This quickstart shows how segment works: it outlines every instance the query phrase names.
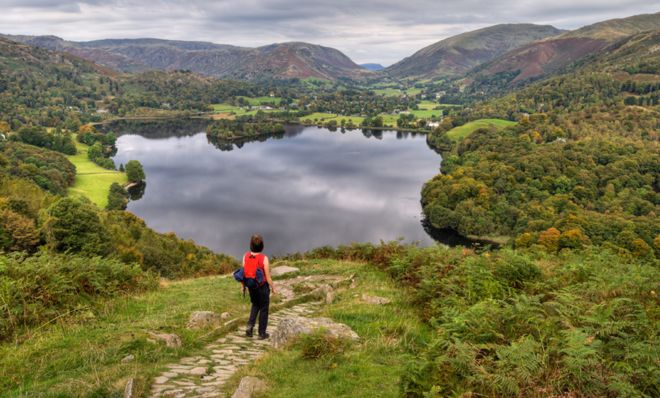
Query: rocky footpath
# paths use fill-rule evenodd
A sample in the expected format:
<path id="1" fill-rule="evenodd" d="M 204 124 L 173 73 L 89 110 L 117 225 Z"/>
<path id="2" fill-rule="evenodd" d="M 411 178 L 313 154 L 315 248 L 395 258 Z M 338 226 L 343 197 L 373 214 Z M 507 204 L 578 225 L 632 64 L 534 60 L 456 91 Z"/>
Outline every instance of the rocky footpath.
<path id="1" fill-rule="evenodd" d="M 238 369 L 265 355 L 272 346 L 281 347 L 301 333 L 308 333 L 319 328 L 335 332 L 339 336 L 357 339 L 357 335 L 345 325 L 335 323 L 327 318 L 308 318 L 325 303 L 330 303 L 334 300 L 336 288 L 345 283 L 350 283 L 352 278 L 329 275 L 313 275 L 311 276 L 296 276 L 288 279 L 274 281 L 282 302 L 277 307 L 286 307 L 275 311 L 272 303 L 268 329 L 273 337 L 267 340 L 246 337 L 241 318 L 228 319 L 228 314 L 218 315 L 210 311 L 199 311 L 192 314 L 187 327 L 219 327 L 231 325 L 238 326 L 236 330 L 225 335 L 206 347 L 200 355 L 180 359 L 179 362 L 168 365 L 166 370 L 153 380 L 150 397 L 173 397 L 177 398 L 192 397 L 208 398 L 224 396 L 232 392 L 225 389 L 226 382 Z M 252 391 L 264 388 L 264 381 L 242 380 L 241 385 L 234 395 L 238 397 L 249 397 Z M 313 300 L 286 308 L 288 302 L 305 297 Z M 151 336 L 172 343 L 173 336 L 157 336 Z M 287 269 L 278 275 L 298 273 L 298 269 Z"/>

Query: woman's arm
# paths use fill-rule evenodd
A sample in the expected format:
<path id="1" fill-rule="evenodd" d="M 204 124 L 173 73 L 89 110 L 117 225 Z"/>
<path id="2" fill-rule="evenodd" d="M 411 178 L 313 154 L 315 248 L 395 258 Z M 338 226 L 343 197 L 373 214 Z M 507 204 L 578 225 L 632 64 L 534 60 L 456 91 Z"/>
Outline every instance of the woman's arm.
<path id="1" fill-rule="evenodd" d="M 264 256 L 264 268 L 266 276 L 267 281 L 273 294 L 275 294 L 275 289 L 271 276 L 269 265 L 269 260 L 267 256 Z"/>

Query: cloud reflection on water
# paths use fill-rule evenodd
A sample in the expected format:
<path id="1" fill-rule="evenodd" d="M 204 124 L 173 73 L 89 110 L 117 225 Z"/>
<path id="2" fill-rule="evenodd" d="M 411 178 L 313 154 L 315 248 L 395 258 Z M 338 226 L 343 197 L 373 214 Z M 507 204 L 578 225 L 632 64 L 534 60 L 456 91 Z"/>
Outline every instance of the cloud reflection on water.
<path id="1" fill-rule="evenodd" d="M 419 193 L 423 183 L 439 171 L 440 157 L 426 146 L 424 136 L 404 137 L 393 132 L 385 132 L 380 139 L 368 138 L 357 131 L 343 133 L 314 128 L 307 128 L 279 139 L 246 143 L 239 149 L 220 151 L 208 142 L 205 134 L 154 139 L 133 135 L 122 135 L 118 141 L 117 165 L 137 158 L 144 165 L 148 183 L 143 199 L 129 204 L 130 211 L 145 219 L 148 225 L 161 232 L 171 231 L 218 251 L 239 255 L 244 251 L 250 235 L 256 232 L 263 234 L 269 254 L 282 254 L 306 250 L 323 245 L 336 245 L 353 241 L 370 241 L 389 240 L 402 236 L 408 241 L 432 242 L 420 223 Z"/>

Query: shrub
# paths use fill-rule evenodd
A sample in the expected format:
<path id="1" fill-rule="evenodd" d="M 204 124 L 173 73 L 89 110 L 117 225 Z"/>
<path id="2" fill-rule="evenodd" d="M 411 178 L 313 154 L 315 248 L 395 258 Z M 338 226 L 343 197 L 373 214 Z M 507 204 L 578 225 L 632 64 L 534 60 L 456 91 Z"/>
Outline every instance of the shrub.
<path id="1" fill-rule="evenodd" d="M 547 252 L 556 252 L 559 248 L 559 242 L 561 234 L 560 231 L 553 227 L 552 227 L 540 233 L 538 243 L 546 248 Z"/>
<path id="2" fill-rule="evenodd" d="M 7 338 L 19 328 L 48 321 L 74 310 L 93 304 L 96 297 L 110 297 L 125 293 L 139 292 L 154 289 L 159 285 L 154 274 L 142 271 L 136 264 L 125 264 L 115 260 L 99 258 L 88 258 L 75 255 L 59 255 L 43 253 L 30 257 L 17 253 L 0 256 L 0 338 Z"/>
<path id="3" fill-rule="evenodd" d="M 6 237 L 0 244 L 1 248 L 11 251 L 30 250 L 35 248 L 39 241 L 39 232 L 35 225 L 34 221 L 22 214 L 17 213 L 9 209 L 2 209 L 0 212 L 0 234 Z"/>
<path id="4" fill-rule="evenodd" d="M 327 330 L 321 329 L 308 334 L 305 334 L 300 337 L 297 345 L 300 349 L 302 358 L 310 360 L 325 359 L 335 360 L 345 352 L 351 346 L 351 341 L 347 339 L 337 337 L 327 332 Z"/>

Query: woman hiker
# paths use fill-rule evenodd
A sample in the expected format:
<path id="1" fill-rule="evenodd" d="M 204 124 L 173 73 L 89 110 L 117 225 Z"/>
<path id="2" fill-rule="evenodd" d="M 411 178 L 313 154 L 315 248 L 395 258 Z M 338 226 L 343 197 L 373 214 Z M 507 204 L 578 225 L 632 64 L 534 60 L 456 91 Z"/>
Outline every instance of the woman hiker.
<path id="1" fill-rule="evenodd" d="M 268 320 L 269 304 L 270 291 L 275 295 L 275 288 L 271 277 L 268 257 L 261 253 L 264 247 L 263 238 L 259 235 L 254 234 L 250 240 L 250 251 L 246 252 L 243 258 L 243 266 L 245 270 L 246 264 L 254 264 L 256 261 L 256 267 L 262 271 L 265 276 L 265 282 L 257 287 L 248 289 L 252 305 L 246 331 L 248 337 L 253 337 L 253 330 L 258 316 L 259 316 L 258 335 L 260 339 L 266 339 L 270 336 L 266 332 Z"/>

